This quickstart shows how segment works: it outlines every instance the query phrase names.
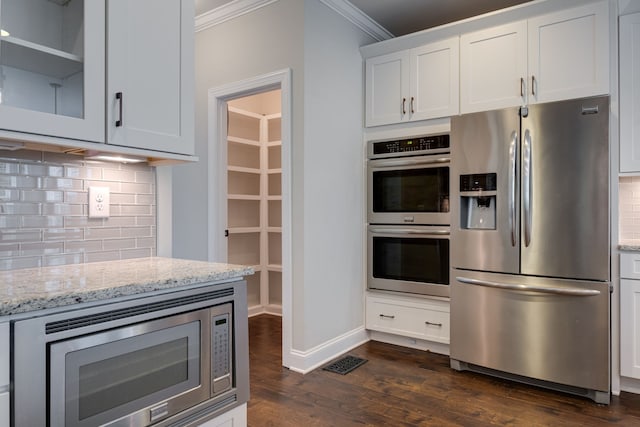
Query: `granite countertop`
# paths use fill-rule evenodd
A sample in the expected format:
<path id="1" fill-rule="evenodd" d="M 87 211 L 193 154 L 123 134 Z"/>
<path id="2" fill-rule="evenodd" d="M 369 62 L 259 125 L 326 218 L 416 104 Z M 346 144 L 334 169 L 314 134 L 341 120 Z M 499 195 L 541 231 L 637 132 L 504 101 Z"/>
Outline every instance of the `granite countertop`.
<path id="1" fill-rule="evenodd" d="M 125 260 L 65 265 L 61 266 L 13 270 L 0 272 L 0 316 L 13 315 L 37 310 L 61 307 L 86 302 L 90 302 L 198 284 L 232 279 L 254 274 L 253 268 L 247 266 L 157 257 Z"/>
<path id="2" fill-rule="evenodd" d="M 620 241 L 618 247 L 620 251 L 640 251 L 640 241 L 636 240 L 629 240 L 627 241 Z"/>

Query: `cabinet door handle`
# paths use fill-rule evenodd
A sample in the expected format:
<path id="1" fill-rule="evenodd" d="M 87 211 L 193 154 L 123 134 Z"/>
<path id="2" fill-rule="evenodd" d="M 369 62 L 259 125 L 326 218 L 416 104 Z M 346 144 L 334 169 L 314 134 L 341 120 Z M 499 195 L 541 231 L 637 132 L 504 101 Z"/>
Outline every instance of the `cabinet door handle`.
<path id="1" fill-rule="evenodd" d="M 414 98 L 412 95 L 410 103 L 410 109 L 412 115 L 414 112 Z"/>
<path id="2" fill-rule="evenodd" d="M 425 321 L 426 326 L 427 325 L 430 325 L 440 327 L 444 326 L 443 325 L 442 323 L 432 323 L 434 322 Z"/>
<path id="3" fill-rule="evenodd" d="M 524 97 L 524 87 L 525 81 L 524 83 L 524 78 L 521 77 L 520 82 L 520 96 L 523 97 Z"/>
<path id="4" fill-rule="evenodd" d="M 406 98 L 403 98 L 402 103 L 402 114 L 405 115 L 406 113 Z"/>
<path id="5" fill-rule="evenodd" d="M 382 318 L 394 319 L 395 317 L 396 316 L 392 315 L 379 314 L 379 317 Z"/>
<path id="6" fill-rule="evenodd" d="M 118 91 L 115 95 L 119 103 L 119 118 L 115 123 L 115 127 L 119 127 L 123 126 L 123 93 Z"/>
<path id="7" fill-rule="evenodd" d="M 535 77 L 533 74 L 531 79 L 532 81 L 532 95 L 536 95 L 535 91 L 535 87 L 536 83 Z"/>

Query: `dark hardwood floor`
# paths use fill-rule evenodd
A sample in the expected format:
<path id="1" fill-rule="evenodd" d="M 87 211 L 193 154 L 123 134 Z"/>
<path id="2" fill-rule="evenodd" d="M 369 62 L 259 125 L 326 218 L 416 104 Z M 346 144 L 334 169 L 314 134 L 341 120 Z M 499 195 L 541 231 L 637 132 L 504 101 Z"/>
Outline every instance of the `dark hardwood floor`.
<path id="1" fill-rule="evenodd" d="M 253 427 L 264 426 L 475 426 L 501 425 L 524 426 L 599 426 L 603 425 L 640 426 L 640 395 L 625 393 L 613 397 L 610 406 L 599 405 L 586 399 L 469 372 L 460 372 L 450 369 L 448 357 L 431 353 L 372 341 L 352 350 L 349 354 L 367 359 L 368 362 L 344 376 L 319 369 L 305 375 L 293 372 L 281 366 L 281 320 L 278 316 L 260 315 L 249 319 L 251 396 L 248 406 L 248 425 Z"/>

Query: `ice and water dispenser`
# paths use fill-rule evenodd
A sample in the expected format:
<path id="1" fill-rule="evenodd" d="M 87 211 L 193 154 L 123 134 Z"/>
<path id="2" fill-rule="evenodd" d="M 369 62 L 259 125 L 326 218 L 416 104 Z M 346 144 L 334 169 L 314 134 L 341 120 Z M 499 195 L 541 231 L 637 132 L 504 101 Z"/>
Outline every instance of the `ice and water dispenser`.
<path id="1" fill-rule="evenodd" d="M 461 215 L 460 220 L 462 229 L 496 229 L 496 173 L 487 173 L 485 174 L 469 174 L 460 176 L 460 211 Z"/>

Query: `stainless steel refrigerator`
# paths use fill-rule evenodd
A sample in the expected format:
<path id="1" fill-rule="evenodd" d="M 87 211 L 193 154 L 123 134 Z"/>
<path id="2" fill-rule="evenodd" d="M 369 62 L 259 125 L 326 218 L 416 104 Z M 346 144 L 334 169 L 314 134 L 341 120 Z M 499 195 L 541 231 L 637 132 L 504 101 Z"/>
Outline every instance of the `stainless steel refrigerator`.
<path id="1" fill-rule="evenodd" d="M 450 347 L 451 367 L 460 370 L 470 369 L 582 395 L 601 403 L 610 403 L 610 310 L 609 97 L 595 97 L 457 116 L 451 121 L 451 343 Z"/>

